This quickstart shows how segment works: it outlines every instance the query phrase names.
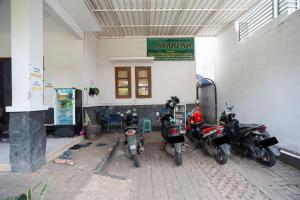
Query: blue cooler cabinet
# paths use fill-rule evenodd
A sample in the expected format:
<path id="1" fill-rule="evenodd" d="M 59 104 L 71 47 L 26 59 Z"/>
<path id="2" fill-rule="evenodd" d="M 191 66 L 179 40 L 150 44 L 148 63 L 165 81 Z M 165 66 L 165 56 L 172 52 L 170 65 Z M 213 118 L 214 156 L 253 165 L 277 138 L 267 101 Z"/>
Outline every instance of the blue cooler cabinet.
<path id="1" fill-rule="evenodd" d="M 79 134 L 82 129 L 82 91 L 78 89 L 74 88 L 55 88 L 54 99 L 54 120 L 55 130 L 53 135 L 57 137 L 72 137 Z"/>

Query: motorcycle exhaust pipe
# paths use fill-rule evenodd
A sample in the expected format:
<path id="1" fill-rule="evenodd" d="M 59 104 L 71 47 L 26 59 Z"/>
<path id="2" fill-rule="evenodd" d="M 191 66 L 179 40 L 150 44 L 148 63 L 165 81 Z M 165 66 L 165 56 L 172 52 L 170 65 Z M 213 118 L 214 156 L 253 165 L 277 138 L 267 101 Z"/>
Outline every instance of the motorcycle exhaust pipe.
<path id="1" fill-rule="evenodd" d="M 139 149 L 139 153 L 142 154 L 144 151 L 144 147 L 140 147 Z"/>

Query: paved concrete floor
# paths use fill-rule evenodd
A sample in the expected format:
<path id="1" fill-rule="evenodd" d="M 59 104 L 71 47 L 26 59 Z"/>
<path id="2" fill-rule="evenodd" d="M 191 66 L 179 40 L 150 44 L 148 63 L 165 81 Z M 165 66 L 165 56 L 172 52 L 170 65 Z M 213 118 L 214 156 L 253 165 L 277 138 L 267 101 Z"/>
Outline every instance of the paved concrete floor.
<path id="1" fill-rule="evenodd" d="M 118 136 L 109 134 L 101 137 L 99 141 L 108 143 L 109 145 L 101 147 L 91 146 L 74 153 L 74 159 L 77 164 L 73 167 L 69 167 L 52 163 L 49 163 L 35 173 L 31 174 L 22 174 L 0 173 L 0 197 L 19 193 L 24 191 L 27 187 L 32 187 L 42 181 L 47 182 L 49 186 L 49 190 L 47 194 L 47 199 L 64 200 L 70 199 L 81 200 L 96 200 L 100 199 L 109 200 L 148 200 L 152 199 L 167 200 L 184 199 L 188 200 L 211 199 L 276 199 L 292 200 L 300 199 L 300 172 L 279 162 L 276 166 L 269 168 L 260 165 L 254 161 L 243 159 L 235 155 L 231 156 L 228 163 L 222 166 L 216 163 L 215 160 L 202 154 L 200 150 L 195 148 L 194 145 L 188 142 L 189 150 L 183 154 L 183 166 L 177 167 L 174 161 L 170 155 L 160 150 L 161 142 L 160 133 L 156 132 L 146 136 L 146 141 L 145 152 L 141 160 L 142 168 L 135 168 L 124 152 L 124 144 L 120 144 L 111 160 L 106 167 L 105 173 L 99 174 L 94 173 L 97 165 L 111 147 Z"/>
<path id="2" fill-rule="evenodd" d="M 68 144 L 73 141 L 76 140 L 77 136 L 76 138 L 48 138 L 47 136 L 46 145 L 46 154 L 47 154 Z M 11 144 L 7 143 L 0 142 L 0 164 L 5 163 L 10 163 L 9 157 L 10 145 Z M 79 136 L 78 136 L 78 137 L 82 138 Z"/>
<path id="3" fill-rule="evenodd" d="M 93 174 L 97 165 L 103 158 L 116 142 L 116 135 L 110 134 L 108 135 L 103 135 L 89 147 L 83 148 L 73 153 L 74 166 L 70 166 L 49 162 L 39 170 L 33 173 L 28 173 L 24 174 L 8 172 L 0 172 L 0 199 L 9 196 L 16 196 L 26 191 L 30 188 L 33 188 L 42 182 L 48 184 L 48 190 L 46 196 L 46 200 L 65 200 L 74 199 L 76 195 L 82 187 L 84 187 Z M 107 145 L 99 147 L 95 145 L 99 143 L 107 143 Z M 35 193 L 39 192 L 35 189 Z M 87 141 L 82 142 L 86 143 Z"/>
<path id="4" fill-rule="evenodd" d="M 146 136 L 146 141 L 145 152 L 142 158 L 142 164 L 141 168 L 134 168 L 132 161 L 127 158 L 124 152 L 124 145 L 120 145 L 111 161 L 107 167 L 108 174 L 103 176 L 99 175 L 93 175 L 87 186 L 82 188 L 76 199 L 79 200 L 83 199 L 87 200 L 96 199 L 123 199 L 138 200 L 159 199 L 163 200 L 170 199 L 187 200 L 210 199 L 253 199 L 257 200 L 272 199 L 276 199 L 291 200 L 300 199 L 300 172 L 295 169 L 278 162 L 276 166 L 270 168 L 262 166 L 254 161 L 234 155 L 230 158 L 228 163 L 222 166 L 216 163 L 215 160 L 202 154 L 202 152 L 189 142 L 189 151 L 184 153 L 183 162 L 183 166 L 177 167 L 173 159 L 167 153 L 160 150 L 161 140 L 159 133 L 155 133 Z"/>

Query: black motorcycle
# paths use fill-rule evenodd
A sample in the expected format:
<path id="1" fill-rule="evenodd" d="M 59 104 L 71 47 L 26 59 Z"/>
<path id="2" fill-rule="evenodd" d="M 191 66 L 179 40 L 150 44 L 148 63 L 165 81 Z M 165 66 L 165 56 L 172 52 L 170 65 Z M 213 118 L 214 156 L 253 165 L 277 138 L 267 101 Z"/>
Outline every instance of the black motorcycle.
<path id="1" fill-rule="evenodd" d="M 243 154 L 248 156 L 257 160 L 261 163 L 267 166 L 274 166 L 276 163 L 276 157 L 280 155 L 280 148 L 275 145 L 279 142 L 275 137 L 271 137 L 267 131 L 267 127 L 265 125 L 255 124 L 241 124 L 235 117 L 235 113 L 232 112 L 233 106 L 228 107 L 226 102 L 226 107 L 224 111 L 223 111 L 219 120 L 220 124 L 224 126 L 224 131 L 229 137 L 232 145 L 243 152 Z"/>
<path id="2" fill-rule="evenodd" d="M 179 103 L 179 99 L 175 96 L 176 97 L 171 97 L 171 99 L 166 102 L 166 110 L 167 110 L 161 117 L 159 112 L 156 114 L 160 117 L 161 125 L 161 132 L 163 139 L 164 146 L 163 149 L 165 150 L 167 146 L 168 145 L 169 145 L 174 149 L 175 155 L 175 162 L 178 166 L 182 165 L 182 151 L 186 150 L 187 146 L 184 143 L 185 139 L 183 134 L 180 131 L 180 126 L 175 123 L 174 110 Z"/>
<path id="3" fill-rule="evenodd" d="M 127 149 L 129 154 L 133 161 L 135 167 L 139 167 L 140 166 L 140 162 L 139 155 L 143 153 L 144 149 L 144 138 L 142 134 L 140 132 L 138 126 L 138 117 L 137 113 L 135 109 L 132 110 L 134 111 L 129 110 L 124 113 L 119 113 L 122 117 L 124 126 L 125 126 L 124 130 L 125 140 L 125 144 L 127 144 Z"/>

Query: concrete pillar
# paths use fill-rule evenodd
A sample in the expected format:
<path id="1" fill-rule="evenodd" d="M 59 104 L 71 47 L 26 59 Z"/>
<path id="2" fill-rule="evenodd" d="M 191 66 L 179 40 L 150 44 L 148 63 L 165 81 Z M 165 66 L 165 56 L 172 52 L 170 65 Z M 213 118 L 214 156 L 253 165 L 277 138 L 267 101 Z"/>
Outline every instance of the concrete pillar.
<path id="1" fill-rule="evenodd" d="M 12 106 L 5 109 L 10 113 L 10 158 L 12 171 L 34 171 L 43 165 L 45 161 L 46 135 L 44 125 L 44 110 L 48 109 L 43 105 L 43 0 L 11 0 L 11 44 L 12 66 Z"/>

